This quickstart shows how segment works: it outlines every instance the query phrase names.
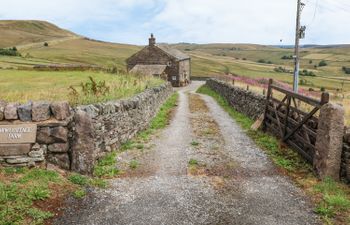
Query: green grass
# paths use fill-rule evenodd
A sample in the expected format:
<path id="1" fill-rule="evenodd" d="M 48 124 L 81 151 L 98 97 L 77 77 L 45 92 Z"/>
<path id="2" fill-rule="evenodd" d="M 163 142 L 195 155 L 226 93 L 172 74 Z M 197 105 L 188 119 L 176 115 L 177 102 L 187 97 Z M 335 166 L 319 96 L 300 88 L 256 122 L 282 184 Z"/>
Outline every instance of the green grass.
<path id="1" fill-rule="evenodd" d="M 253 121 L 244 115 L 234 110 L 229 104 L 226 99 L 205 85 L 198 89 L 198 93 L 206 94 L 214 98 L 218 103 L 245 131 L 255 142 L 258 146 L 262 148 L 277 166 L 285 170 L 288 175 L 292 177 L 297 184 L 305 190 L 313 198 L 316 203 L 315 212 L 322 216 L 325 223 L 330 224 L 338 223 L 340 221 L 350 221 L 350 191 L 347 186 L 328 178 L 320 182 L 313 173 L 312 167 L 298 154 L 292 150 L 281 146 L 276 138 L 266 133 L 259 131 L 251 130 L 250 128 L 253 123 Z"/>
<path id="2" fill-rule="evenodd" d="M 99 160 L 98 161 L 94 168 L 93 175 L 100 178 L 111 178 L 116 176 L 119 172 L 119 171 L 116 166 L 116 158 L 117 154 L 116 152 L 112 152 L 107 154 Z"/>
<path id="3" fill-rule="evenodd" d="M 75 173 L 71 174 L 68 178 L 68 180 L 72 182 L 74 184 L 80 185 L 83 186 L 88 184 L 89 182 L 88 178 L 82 175 Z"/>
<path id="4" fill-rule="evenodd" d="M 43 200 L 50 197 L 51 192 L 47 186 L 43 186 L 39 185 L 40 186 L 35 186 L 28 191 L 27 196 L 30 200 Z"/>
<path id="5" fill-rule="evenodd" d="M 188 163 L 190 166 L 195 166 L 199 164 L 198 161 L 199 160 L 194 159 L 190 159 Z"/>
<path id="6" fill-rule="evenodd" d="M 150 129 L 155 130 L 164 128 L 168 123 L 169 121 L 169 114 L 172 108 L 176 106 L 178 97 L 178 93 L 174 93 L 174 94 L 170 96 L 166 102 L 161 106 L 159 111 L 155 118 L 153 118 L 150 124 Z"/>
<path id="7" fill-rule="evenodd" d="M 138 77 L 131 75 L 126 75 L 122 74 L 118 75 L 100 72 L 84 71 L 85 72 L 73 71 L 56 72 L 36 71 L 10 70 L 0 70 L 0 89 L 2 90 L 0 94 L 0 99 L 12 102 L 26 102 L 30 100 L 42 100 L 55 101 L 64 100 L 69 101 L 73 104 L 86 104 L 129 97 L 141 92 L 145 90 L 146 87 L 153 87 L 159 85 L 164 82 L 164 81 L 151 77 Z M 106 95 L 101 96 L 87 95 L 83 95 L 79 84 L 88 82 L 90 75 L 96 82 L 105 81 L 110 90 Z M 74 87 L 78 91 L 78 95 L 73 95 L 70 86 Z"/>
<path id="8" fill-rule="evenodd" d="M 135 169 L 139 166 L 139 162 L 136 160 L 131 160 L 129 164 L 129 166 L 131 169 Z"/>
<path id="9" fill-rule="evenodd" d="M 126 151 L 134 148 L 136 144 L 135 143 L 134 141 L 130 140 L 127 141 L 121 145 L 120 150 L 121 151 Z"/>
<path id="10" fill-rule="evenodd" d="M 196 141 L 192 141 L 191 144 L 193 146 L 199 146 L 200 144 L 200 143 Z"/>
<path id="11" fill-rule="evenodd" d="M 90 179 L 89 184 L 95 187 L 101 188 L 104 189 L 108 187 L 108 182 L 106 180 L 99 178 L 92 178 L 94 179 Z"/>
<path id="12" fill-rule="evenodd" d="M 73 196 L 78 199 L 80 199 L 86 196 L 86 191 L 83 189 L 79 189 L 73 192 Z"/>
<path id="13" fill-rule="evenodd" d="M 315 211 L 328 219 L 336 216 L 345 212 L 350 212 L 350 201 L 349 196 L 339 184 L 330 178 L 326 178 L 321 182 L 314 186 L 314 192 L 321 194 L 321 200 L 318 204 Z"/>
<path id="14" fill-rule="evenodd" d="M 62 194 L 66 186 L 67 182 L 55 172 L 38 169 L 31 169 L 23 168 L 19 169 L 15 168 L 5 168 L 0 170 L 0 224 L 23 224 L 27 221 L 31 221 L 31 224 L 41 224 L 44 220 L 53 216 L 52 212 L 44 211 L 35 207 L 34 203 L 37 201 L 45 201 L 51 198 L 52 191 L 50 187 L 55 186 L 63 189 Z"/>
<path id="15" fill-rule="evenodd" d="M 74 173 L 67 176 L 63 176 L 54 171 L 36 168 L 30 169 L 22 167 L 23 168 L 0 168 L 0 224 L 43 224 L 46 219 L 50 218 L 55 215 L 46 209 L 37 207 L 36 202 L 40 202 L 41 207 L 46 204 L 51 205 L 50 201 L 63 201 L 65 197 L 71 194 L 75 197 L 82 198 L 85 194 L 85 187 L 92 186 L 102 188 L 106 188 L 108 184 L 106 181 L 98 178 L 92 178 Z"/>
<path id="16" fill-rule="evenodd" d="M 57 201 L 56 198 L 63 198 L 68 195 L 73 194 L 74 197 L 81 198 L 85 195 L 85 187 L 92 186 L 100 188 L 106 188 L 108 184 L 106 181 L 98 178 L 92 178 L 78 174 L 72 173 L 67 176 L 63 176 L 54 171 L 36 168 L 30 169 L 22 167 L 24 168 L 0 168 L 0 224 L 43 224 L 47 218 L 51 218 L 54 214 L 51 212 L 41 208 L 37 208 L 35 203 L 40 201 L 42 206 L 44 202 Z"/>

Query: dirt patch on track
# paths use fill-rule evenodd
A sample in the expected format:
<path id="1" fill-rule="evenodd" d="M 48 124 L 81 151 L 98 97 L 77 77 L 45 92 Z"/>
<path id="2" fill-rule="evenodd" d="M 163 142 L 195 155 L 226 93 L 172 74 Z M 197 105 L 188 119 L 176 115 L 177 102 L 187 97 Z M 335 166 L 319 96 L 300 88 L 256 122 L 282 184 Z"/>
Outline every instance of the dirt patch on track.
<path id="1" fill-rule="evenodd" d="M 215 189 L 224 189 L 229 187 L 230 179 L 237 177 L 237 168 L 239 171 L 239 164 L 237 163 L 225 153 L 224 149 L 225 143 L 219 127 L 215 120 L 213 119 L 205 102 L 198 94 L 189 94 L 189 106 L 191 114 L 190 119 L 191 125 L 193 132 L 190 154 L 191 161 L 189 163 L 188 170 L 188 174 L 194 176 L 206 176 L 210 178 Z"/>

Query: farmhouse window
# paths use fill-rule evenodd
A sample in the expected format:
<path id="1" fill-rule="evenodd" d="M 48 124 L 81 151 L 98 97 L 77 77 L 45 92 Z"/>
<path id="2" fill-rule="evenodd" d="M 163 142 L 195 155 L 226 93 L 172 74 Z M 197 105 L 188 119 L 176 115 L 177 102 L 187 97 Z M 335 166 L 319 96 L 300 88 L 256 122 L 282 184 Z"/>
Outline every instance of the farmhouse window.
<path id="1" fill-rule="evenodd" d="M 172 76 L 172 80 L 175 81 L 177 80 L 177 77 L 176 76 Z"/>

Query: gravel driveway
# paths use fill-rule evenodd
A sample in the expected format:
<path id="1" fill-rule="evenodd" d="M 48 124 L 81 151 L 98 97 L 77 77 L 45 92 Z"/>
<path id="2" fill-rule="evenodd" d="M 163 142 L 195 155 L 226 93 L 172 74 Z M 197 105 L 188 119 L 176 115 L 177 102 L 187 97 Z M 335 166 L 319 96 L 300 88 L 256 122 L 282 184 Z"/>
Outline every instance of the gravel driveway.
<path id="1" fill-rule="evenodd" d="M 265 155 L 230 117 L 227 113 L 223 111 L 211 97 L 193 93 L 203 82 L 193 82 L 190 86 L 179 90 L 180 97 L 178 106 L 170 125 L 159 134 L 151 143 L 152 148 L 144 153 L 137 156 L 142 165 L 133 176 L 125 176 L 112 180 L 110 188 L 105 190 L 95 189 L 83 200 L 68 200 L 69 207 L 64 210 L 64 214 L 56 220 L 55 224 L 79 224 L 83 225 L 124 224 L 166 225 L 197 224 L 248 224 L 271 225 L 320 224 L 317 216 L 313 213 L 312 208 L 307 198 L 299 188 L 295 187 L 289 179 L 278 173 L 272 164 Z"/>

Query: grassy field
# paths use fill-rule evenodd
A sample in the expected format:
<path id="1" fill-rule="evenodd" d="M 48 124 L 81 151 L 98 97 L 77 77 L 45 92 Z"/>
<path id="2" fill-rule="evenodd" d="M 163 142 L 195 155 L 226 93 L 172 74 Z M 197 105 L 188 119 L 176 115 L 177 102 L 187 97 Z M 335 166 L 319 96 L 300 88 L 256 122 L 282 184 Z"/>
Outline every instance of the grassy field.
<path id="1" fill-rule="evenodd" d="M 7 46 L 16 46 L 22 55 L 14 57 L 0 56 L 0 81 L 7 83 L 13 74 L 18 74 L 11 79 L 15 81 L 21 72 L 26 79 L 18 79 L 24 82 L 23 88 L 19 83 L 17 87 L 7 89 L 0 94 L 0 98 L 15 99 L 30 99 L 21 93 L 20 89 L 31 90 L 31 83 L 35 83 L 41 76 L 34 76 L 37 72 L 30 73 L 25 71 L 11 72 L 2 69 L 10 68 L 17 69 L 29 69 L 36 65 L 50 65 L 55 64 L 62 65 L 73 64 L 94 65 L 106 68 L 116 68 L 120 71 L 126 71 L 125 60 L 143 47 L 139 46 L 111 43 L 91 40 L 59 28 L 52 24 L 39 21 L 0 21 L 0 31 L 4 31 L 1 39 L 6 39 Z M 291 73 L 279 72 L 274 71 L 278 67 L 282 67 L 288 70 L 293 70 L 293 59 L 282 59 L 283 56 L 293 56 L 293 50 L 278 47 L 250 44 L 188 44 L 184 43 L 170 45 L 190 55 L 192 59 L 192 76 L 209 76 L 227 73 L 253 78 L 272 78 L 291 85 L 293 78 Z M 350 45 L 340 45 L 338 46 L 317 46 L 301 49 L 301 68 L 312 72 L 317 76 L 300 76 L 302 82 L 300 86 L 306 90 L 311 89 L 319 92 L 321 88 L 331 93 L 333 101 L 339 102 L 347 106 L 350 101 L 350 76 L 341 71 L 343 66 L 350 68 Z M 64 95 L 67 94 L 67 84 L 77 85 L 81 82 L 80 78 L 89 76 L 90 72 L 83 73 L 73 72 L 61 76 L 68 79 L 63 79 L 55 72 L 51 73 L 46 72 L 43 79 L 38 82 L 45 82 L 45 77 L 51 77 L 47 82 L 56 82 L 48 86 L 56 88 L 54 93 L 47 93 L 39 87 L 35 92 L 35 98 L 43 98 L 46 94 L 52 99 L 59 99 L 56 89 Z M 318 67 L 321 60 L 326 60 L 327 66 Z M 43 46 L 44 41 L 49 43 L 47 47 Z M 258 63 L 259 59 L 269 63 Z M 19 40 L 18 37 L 25 39 L 25 43 Z M 93 74 L 96 78 L 105 76 Z M 77 75 L 77 80 L 69 75 Z M 41 38 L 33 38 L 34 34 Z M 145 44 L 148 42 L 145 37 Z M 1 83 L 2 87 L 7 86 Z"/>
<path id="2" fill-rule="evenodd" d="M 144 90 L 147 87 L 152 87 L 160 84 L 164 81 L 155 78 L 126 75 L 122 74 L 118 75 L 100 72 L 92 72 L 88 71 L 80 72 L 74 71 L 70 72 L 46 72 L 30 71 L 8 70 L 0 70 L 0 99 L 11 102 L 26 102 L 30 100 L 68 100 L 72 103 L 86 104 L 98 101 L 104 101 L 129 97 Z M 90 83 L 89 77 L 91 77 L 97 82 L 105 81 L 108 88 L 109 86 L 109 92 L 104 95 L 99 96 L 89 95 L 83 95 L 81 88 L 81 83 Z M 72 89 L 69 88 L 72 87 L 78 91 L 79 96 L 72 96 Z M 77 97 L 77 99 L 72 99 Z"/>

